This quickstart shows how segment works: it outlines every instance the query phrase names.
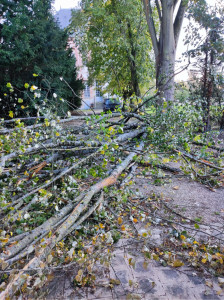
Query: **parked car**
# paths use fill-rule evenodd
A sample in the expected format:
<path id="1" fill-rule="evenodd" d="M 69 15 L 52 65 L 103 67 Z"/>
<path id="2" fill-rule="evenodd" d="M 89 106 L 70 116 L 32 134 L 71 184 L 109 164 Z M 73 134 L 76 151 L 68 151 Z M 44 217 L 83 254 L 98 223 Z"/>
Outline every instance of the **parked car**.
<path id="1" fill-rule="evenodd" d="M 122 106 L 119 100 L 115 98 L 108 98 L 104 99 L 103 107 L 103 111 L 106 112 L 110 111 L 112 112 L 119 108 L 123 107 Z"/>

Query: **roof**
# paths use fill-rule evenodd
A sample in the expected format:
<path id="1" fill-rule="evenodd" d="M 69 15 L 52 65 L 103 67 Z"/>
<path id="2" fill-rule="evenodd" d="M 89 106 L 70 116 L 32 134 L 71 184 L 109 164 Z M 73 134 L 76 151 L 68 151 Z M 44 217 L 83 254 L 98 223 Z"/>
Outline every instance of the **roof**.
<path id="1" fill-rule="evenodd" d="M 55 17 L 55 18 L 58 22 L 61 29 L 63 29 L 67 27 L 69 25 L 72 14 L 72 9 L 60 9 L 60 10 L 56 12 Z"/>

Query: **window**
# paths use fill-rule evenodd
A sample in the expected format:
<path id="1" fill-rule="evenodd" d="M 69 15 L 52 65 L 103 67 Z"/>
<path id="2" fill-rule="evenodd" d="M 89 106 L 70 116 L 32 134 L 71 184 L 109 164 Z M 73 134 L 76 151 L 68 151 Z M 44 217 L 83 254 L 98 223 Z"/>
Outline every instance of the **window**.
<path id="1" fill-rule="evenodd" d="M 98 81 L 96 81 L 96 97 L 101 97 L 102 95 L 100 91 L 100 86 Z"/>
<path id="2" fill-rule="evenodd" d="M 96 97 L 101 97 L 101 93 L 100 90 L 96 90 Z"/>
<path id="3" fill-rule="evenodd" d="M 89 98 L 90 96 L 90 88 L 87 83 L 86 81 L 85 83 L 84 96 L 85 98 Z"/>

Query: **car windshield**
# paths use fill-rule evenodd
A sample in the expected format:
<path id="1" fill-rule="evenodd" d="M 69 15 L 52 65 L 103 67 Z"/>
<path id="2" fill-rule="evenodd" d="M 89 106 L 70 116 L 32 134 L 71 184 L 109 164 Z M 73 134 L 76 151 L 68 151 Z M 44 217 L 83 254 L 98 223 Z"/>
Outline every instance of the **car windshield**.
<path id="1" fill-rule="evenodd" d="M 105 102 L 106 105 L 111 104 L 120 104 L 118 100 L 114 99 L 106 99 Z"/>

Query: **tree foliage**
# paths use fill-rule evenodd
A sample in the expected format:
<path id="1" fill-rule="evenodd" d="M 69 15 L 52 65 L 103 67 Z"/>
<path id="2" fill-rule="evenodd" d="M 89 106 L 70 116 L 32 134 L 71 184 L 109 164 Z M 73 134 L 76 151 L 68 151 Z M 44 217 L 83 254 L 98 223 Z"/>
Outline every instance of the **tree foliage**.
<path id="1" fill-rule="evenodd" d="M 224 20 L 223 15 L 224 9 L 223 5 L 210 7 L 204 0 L 200 0 L 194 5 L 192 5 L 188 12 L 188 17 L 191 21 L 193 18 L 196 22 L 196 24 L 192 22 L 190 24 L 186 43 L 191 43 L 193 47 L 188 53 L 192 60 L 192 65 L 195 76 L 192 86 L 192 91 L 191 93 L 194 99 L 200 100 L 203 110 L 203 115 L 205 126 L 205 130 L 211 130 L 211 115 L 212 106 L 219 106 L 219 110 L 221 113 L 221 108 L 223 104 L 223 96 L 224 80 L 222 72 L 223 71 L 224 55 L 224 40 L 223 36 L 224 30 Z"/>
<path id="2" fill-rule="evenodd" d="M 42 88 L 48 96 L 54 93 L 70 101 L 77 106 L 80 106 L 80 99 L 74 96 L 64 83 L 60 81 L 60 77 L 64 78 L 78 95 L 82 88 L 82 84 L 81 80 L 77 80 L 77 75 L 75 65 L 75 59 L 72 54 L 71 49 L 68 49 L 68 33 L 60 29 L 51 12 L 51 0 L 37 1 L 24 0 L 20 1 L 3 1 L 0 8 L 3 21 L 1 27 L 0 36 L 1 40 L 0 47 L 0 69 L 1 67 L 0 82 L 1 116 L 7 116 L 9 110 L 15 110 L 14 107 L 19 97 L 24 98 L 23 92 L 25 83 L 33 84 Z M 18 109 L 15 113 L 20 115 L 25 111 L 29 114 L 34 113 L 34 106 L 27 94 L 22 106 L 27 108 L 23 109 L 17 105 Z M 6 85 L 9 81 L 15 90 L 8 93 Z M 41 105 L 41 99 L 35 102 Z"/>
<path id="3" fill-rule="evenodd" d="M 139 0 L 121 0 L 123 1 L 113 0 L 106 1 L 100 0 L 91 1 L 87 0 L 83 0 L 81 3 L 82 10 L 73 12 L 71 29 L 75 34 L 75 39 L 83 58 L 84 62 L 87 66 L 90 74 L 90 81 L 97 80 L 103 85 L 107 83 L 106 90 L 112 93 L 119 93 L 125 98 L 134 94 L 140 96 L 140 91 L 153 75 L 151 57 L 150 53 L 151 49 L 150 41 L 147 32 L 147 26 L 144 17 L 142 5 Z"/>

